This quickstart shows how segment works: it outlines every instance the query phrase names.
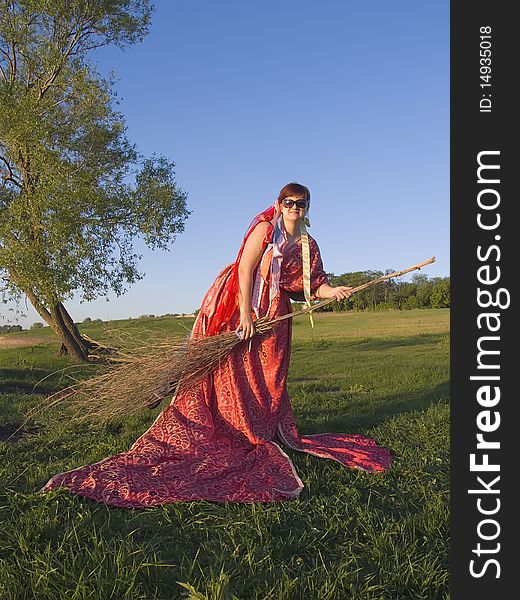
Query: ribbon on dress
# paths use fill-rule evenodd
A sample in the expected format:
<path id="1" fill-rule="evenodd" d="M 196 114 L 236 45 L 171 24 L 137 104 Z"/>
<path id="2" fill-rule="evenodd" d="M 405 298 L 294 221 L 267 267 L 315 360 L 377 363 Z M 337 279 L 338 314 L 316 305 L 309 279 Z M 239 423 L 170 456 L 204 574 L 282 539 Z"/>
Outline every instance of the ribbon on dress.
<path id="1" fill-rule="evenodd" d="M 300 235 L 302 251 L 303 283 L 304 298 L 308 306 L 311 307 L 311 292 L 310 269 L 310 251 L 308 235 L 306 226 L 310 227 L 310 223 L 307 217 L 304 217 L 300 224 Z M 314 329 L 314 323 L 312 315 L 312 311 L 308 312 L 310 320 L 311 326 Z"/>
<path id="2" fill-rule="evenodd" d="M 283 250 L 288 243 L 286 233 L 283 227 L 283 219 L 281 213 L 277 218 L 274 224 L 273 235 L 273 248 L 271 266 L 271 275 L 270 292 L 269 296 L 270 300 L 270 304 L 279 292 L 279 283 L 281 270 L 281 266 L 283 259 Z"/>

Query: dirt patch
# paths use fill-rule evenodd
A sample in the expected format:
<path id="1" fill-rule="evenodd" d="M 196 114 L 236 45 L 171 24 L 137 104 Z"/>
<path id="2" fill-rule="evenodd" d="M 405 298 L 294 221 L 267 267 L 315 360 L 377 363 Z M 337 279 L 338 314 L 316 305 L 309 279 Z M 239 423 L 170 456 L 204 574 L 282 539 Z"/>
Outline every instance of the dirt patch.
<path id="1" fill-rule="evenodd" d="M 49 343 L 51 340 L 47 337 L 24 337 L 22 338 L 6 336 L 0 336 L 0 349 L 21 347 L 28 346 L 33 346 L 42 343 Z"/>

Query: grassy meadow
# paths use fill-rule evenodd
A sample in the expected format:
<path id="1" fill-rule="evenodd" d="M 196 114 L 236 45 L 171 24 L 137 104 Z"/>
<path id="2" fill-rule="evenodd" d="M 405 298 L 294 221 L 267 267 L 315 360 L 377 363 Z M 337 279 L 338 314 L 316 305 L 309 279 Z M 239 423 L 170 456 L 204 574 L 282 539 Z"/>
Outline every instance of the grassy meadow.
<path id="1" fill-rule="evenodd" d="M 95 600 L 168 600 L 180 598 L 215 600 L 379 600 L 448 598 L 449 504 L 449 309 L 316 314 L 314 330 L 306 316 L 294 319 L 289 391 L 300 433 L 346 432 L 367 434 L 392 450 L 394 463 L 386 474 L 345 469 L 341 464 L 286 449 L 306 487 L 297 500 L 268 504 L 177 503 L 149 509 L 130 510 L 108 507 L 59 490 L 44 495 L 37 492 L 53 474 L 96 461 L 129 448 L 153 421 L 161 408 L 103 426 L 71 423 L 66 414 L 36 416 L 0 447 L 0 599 L 7 600 L 40 599 Z M 41 402 L 45 395 L 67 384 L 71 360 L 56 357 L 57 342 L 49 328 L 0 336 L 0 440 L 15 432 L 25 411 Z M 173 332 L 185 335 L 194 319 L 158 318 L 84 324 L 80 328 L 93 339 L 108 343 L 122 336 L 152 337 Z"/>

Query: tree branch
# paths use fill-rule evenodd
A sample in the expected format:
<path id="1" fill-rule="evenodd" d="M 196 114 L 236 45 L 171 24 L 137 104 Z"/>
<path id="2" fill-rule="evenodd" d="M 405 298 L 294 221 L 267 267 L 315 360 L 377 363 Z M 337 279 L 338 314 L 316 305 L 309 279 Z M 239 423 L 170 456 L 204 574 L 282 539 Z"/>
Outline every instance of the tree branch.
<path id="1" fill-rule="evenodd" d="M 8 52 L 7 52 L 2 48 L 0 48 L 0 53 L 7 59 L 9 67 L 8 71 L 11 73 L 12 67 L 12 61 L 10 56 Z M 0 64 L 0 68 L 2 71 L 2 75 L 3 73 L 6 82 L 8 82 L 9 78 Z"/>
<path id="2" fill-rule="evenodd" d="M 19 53 L 24 60 L 26 68 L 26 87 L 29 88 L 34 85 L 33 74 L 34 70 L 34 65 L 31 61 L 30 57 L 25 53 L 20 50 L 19 49 Z"/>
<path id="3" fill-rule="evenodd" d="M 72 30 L 66 34 L 65 39 L 69 40 L 68 46 L 62 54 L 60 64 L 57 65 L 50 76 L 39 90 L 38 100 L 40 101 L 43 97 L 48 89 L 52 86 L 65 64 L 68 57 L 73 54 L 74 49 L 80 42 L 84 25 L 80 25 L 79 29 L 74 34 Z"/>
<path id="4" fill-rule="evenodd" d="M 17 65 L 16 52 L 16 45 L 14 41 L 11 42 L 12 56 L 12 64 L 11 62 L 12 68 L 10 74 L 10 80 L 13 84 L 16 78 Z"/>
<path id="5" fill-rule="evenodd" d="M 49 106 L 39 114 L 40 118 L 41 118 L 47 113 L 51 110 L 73 98 L 73 97 L 74 96 L 70 95 L 64 97 L 59 100 L 58 100 Z"/>
<path id="6" fill-rule="evenodd" d="M 2 189 L 3 189 L 8 181 L 13 183 L 14 184 L 20 189 L 22 189 L 22 185 L 17 178 L 14 173 L 9 163 L 4 157 L 0 155 L 0 160 L 2 160 L 6 166 L 9 172 L 9 175 L 5 175 L 3 178 L 4 184 L 3 182 Z"/>

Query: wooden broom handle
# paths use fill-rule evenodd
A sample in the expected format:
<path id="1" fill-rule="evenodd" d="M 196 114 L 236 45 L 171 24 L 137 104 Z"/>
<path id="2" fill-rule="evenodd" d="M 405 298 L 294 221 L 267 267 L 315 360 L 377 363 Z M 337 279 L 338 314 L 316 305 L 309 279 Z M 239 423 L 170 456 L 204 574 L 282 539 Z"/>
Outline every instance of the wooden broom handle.
<path id="1" fill-rule="evenodd" d="M 421 269 L 424 266 L 435 262 L 436 258 L 434 256 L 429 259 L 408 268 L 385 275 L 358 286 L 352 289 L 352 293 L 354 293 L 372 286 L 391 278 L 398 277 L 413 271 Z M 309 307 L 281 316 L 269 321 L 269 323 L 274 323 L 285 319 L 304 314 L 322 307 L 331 303 L 337 300 L 334 296 L 320 301 Z"/>

